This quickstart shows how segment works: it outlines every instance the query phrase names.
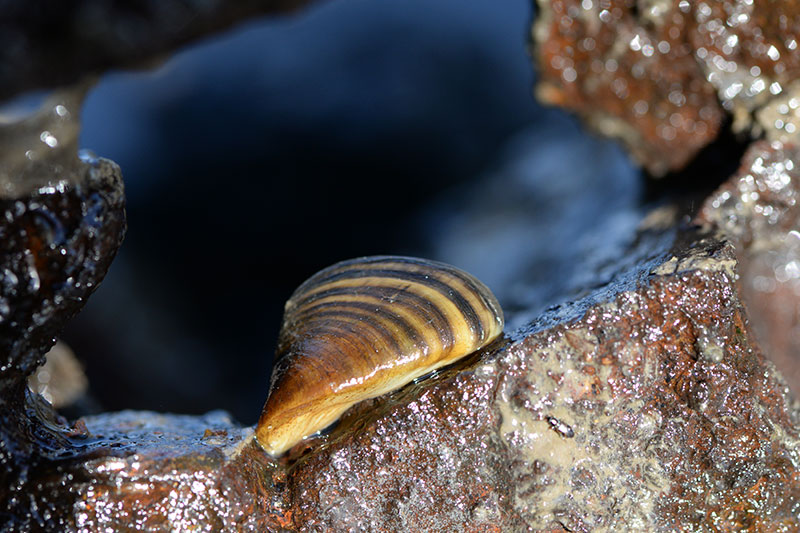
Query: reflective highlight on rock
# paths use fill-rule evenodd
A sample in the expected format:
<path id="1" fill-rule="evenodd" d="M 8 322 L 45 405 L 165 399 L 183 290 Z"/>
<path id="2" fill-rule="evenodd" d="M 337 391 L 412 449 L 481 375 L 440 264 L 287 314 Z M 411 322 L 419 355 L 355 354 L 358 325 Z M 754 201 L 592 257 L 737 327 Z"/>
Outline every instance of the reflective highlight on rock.
<path id="1" fill-rule="evenodd" d="M 273 373 L 270 393 L 256 430 L 258 443 L 271 455 L 278 456 L 308 436 L 330 425 L 355 403 L 390 392 L 421 376 L 457 360 L 487 345 L 503 332 L 503 315 L 497 300 L 486 286 L 469 274 L 447 264 L 409 257 L 375 256 L 342 262 L 321 271 L 302 284 L 287 302 L 277 350 L 277 362 Z"/>
<path id="2" fill-rule="evenodd" d="M 74 183 L 83 175 L 84 167 L 77 156 L 80 127 L 80 109 L 88 87 L 86 84 L 53 92 L 46 97 L 39 108 L 31 110 L 10 104 L 0 107 L 0 199 L 17 199 L 36 192 L 43 187 L 51 187 L 60 182 Z"/>

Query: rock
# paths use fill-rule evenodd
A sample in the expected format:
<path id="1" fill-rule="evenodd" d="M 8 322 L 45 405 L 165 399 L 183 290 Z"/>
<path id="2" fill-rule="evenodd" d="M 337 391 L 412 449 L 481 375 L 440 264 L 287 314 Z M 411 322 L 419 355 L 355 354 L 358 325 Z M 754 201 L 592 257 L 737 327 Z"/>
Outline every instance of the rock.
<path id="1" fill-rule="evenodd" d="M 702 66 L 698 63 L 688 32 L 693 14 L 679 6 L 679 2 L 633 2 L 585 0 L 541 0 L 533 29 L 534 57 L 539 76 L 536 94 L 543 102 L 564 107 L 575 112 L 590 125 L 604 135 L 620 139 L 635 159 L 656 176 L 681 168 L 704 146 L 716 137 L 723 119 L 723 113 L 713 86 L 706 81 Z"/>
<path id="2" fill-rule="evenodd" d="M 755 122 L 753 126 L 756 131 L 763 131 L 767 140 L 775 140 L 785 143 L 797 143 L 800 139 L 800 83 L 790 83 L 780 93 L 755 111 Z"/>
<path id="3" fill-rule="evenodd" d="M 124 192 L 119 168 L 111 161 L 88 157 L 78 160 L 74 144 L 77 139 L 77 109 L 57 95 L 38 113 L 19 122 L 3 125 L 0 137 L 6 140 L 0 148 L 0 240 L 3 244 L 0 263 L 0 407 L 0 496 L 4 530 L 15 530 L 17 522 L 34 526 L 40 516 L 28 497 L 29 483 L 39 483 L 51 473 L 48 468 L 56 458 L 71 455 L 76 449 L 63 425 L 65 423 L 41 397 L 30 392 L 27 386 L 28 377 L 44 362 L 45 353 L 55 344 L 55 338 L 66 322 L 79 311 L 103 278 L 121 243 L 125 230 Z"/>
<path id="4" fill-rule="evenodd" d="M 0 235 L 5 251 L 0 257 L 0 342 L 4 359 L 0 375 L 0 390 L 23 386 L 28 375 L 43 362 L 45 352 L 55 344 L 55 337 L 67 320 L 76 314 L 103 278 L 121 243 L 125 232 L 124 193 L 120 170 L 113 162 L 88 155 L 79 160 L 76 149 L 80 98 L 56 95 L 39 112 L 20 121 L 2 126 L 0 138 L 10 140 L 0 146 L 0 211 L 3 215 Z"/>
<path id="5" fill-rule="evenodd" d="M 787 380 L 796 396 L 800 391 L 800 362 L 797 358 L 800 348 L 800 236 L 797 230 L 800 226 L 800 169 L 796 166 L 800 158 L 800 152 L 797 147 L 780 143 L 763 141 L 752 144 L 745 156 L 740 170 L 706 201 L 698 216 L 699 221 L 718 225 L 736 244 L 737 254 L 741 262 L 740 267 L 742 296 L 749 310 L 749 317 L 759 343 Z"/>
<path id="6" fill-rule="evenodd" d="M 695 226 L 682 225 L 669 208 L 646 216 L 635 239 L 615 258 L 592 263 L 593 276 L 569 275 L 560 301 L 470 360 L 386 396 L 354 406 L 333 431 L 297 446 L 282 461 L 273 461 L 256 446 L 251 431 L 218 412 L 199 417 L 130 412 L 85 417 L 69 424 L 23 385 L 66 320 L 74 314 L 103 275 L 118 246 L 124 226 L 121 184 L 114 164 L 90 158 L 75 161 L 54 151 L 31 169 L 23 162 L 22 171 L 63 170 L 55 184 L 18 182 L 7 188 L 6 210 L 0 229 L 8 238 L 3 293 L 9 319 L 2 325 L 9 358 L 0 373 L 3 422 L 0 428 L 3 530 L 135 530 L 324 531 L 335 530 L 416 531 L 588 531 L 750 528 L 775 531 L 797 528 L 795 508 L 799 498 L 797 413 L 784 380 L 758 348 L 740 295 L 739 275 L 748 284 L 751 256 L 782 250 L 795 226 L 794 149 L 767 143 L 757 145 L 745 161 L 742 172 L 707 202 Z M 792 273 L 791 254 L 785 253 L 774 272 Z"/>
<path id="7" fill-rule="evenodd" d="M 736 262 L 732 244 L 692 229 L 679 232 L 671 248 L 649 250 L 653 260 L 641 262 L 586 297 L 553 310 L 517 334 L 498 352 L 485 354 L 471 367 L 460 370 L 351 416 L 364 417 L 327 446 L 303 459 L 290 474 L 291 502 L 299 531 L 349 530 L 508 531 L 604 531 L 755 526 L 758 530 L 779 530 L 794 521 L 793 508 L 800 494 L 797 480 L 796 434 L 781 378 L 753 344 L 736 286 Z"/>
<path id="8" fill-rule="evenodd" d="M 308 0 L 263 0 L 229 1 L 129 0 L 124 2 L 88 0 L 80 0 L 67 3 L 54 3 L 43 0 L 14 0 L 5 3 L 0 18 L 0 101 L 23 91 L 69 85 L 110 68 L 141 65 L 148 61 L 154 61 L 181 45 L 205 35 L 228 28 L 234 24 L 262 14 L 288 12 L 306 4 Z"/>
<path id="9" fill-rule="evenodd" d="M 732 114 L 736 131 L 750 130 L 776 140 L 797 139 L 795 80 L 800 72 L 798 8 L 795 3 L 742 0 L 691 2 L 684 0 L 627 2 L 587 0 L 539 0 L 540 13 L 534 25 L 535 57 L 541 77 L 536 92 L 543 101 L 573 110 L 604 135 L 619 138 L 638 161 L 656 176 L 684 167 L 701 148 L 715 138 L 723 120 L 723 109 Z"/>
<path id="10" fill-rule="evenodd" d="M 592 531 L 739 528 L 778 531 L 796 528 L 794 509 L 800 496 L 795 418 L 783 380 L 755 345 L 738 291 L 736 249 L 713 228 L 675 227 L 664 214 L 649 218 L 630 253 L 641 259 L 620 268 L 609 282 L 551 310 L 470 361 L 384 397 L 356 405 L 331 433 L 296 448 L 284 463 L 271 462 L 252 441 L 252 430 L 237 426 L 220 413 L 198 418 L 128 412 L 87 418 L 73 429 L 70 456 L 40 463 L 27 486 L 26 505 L 39 510 L 39 523 L 68 531 L 85 528 L 184 529 L 210 530 L 385 531 Z M 36 523 L 18 507 L 16 525 Z"/>
<path id="11" fill-rule="evenodd" d="M 796 52 L 800 35 L 800 24 L 798 20 L 798 5 L 793 2 L 771 2 L 763 0 L 726 0 L 705 3 L 683 2 L 684 11 L 691 13 L 692 20 L 687 33 L 697 59 L 702 66 L 707 80 L 715 87 L 722 105 L 733 114 L 738 129 L 748 128 L 753 120 L 751 113 L 783 93 L 787 86 L 800 75 L 800 56 Z M 761 123 L 765 130 L 782 129 L 779 125 Z"/>
<path id="12" fill-rule="evenodd" d="M 693 224 L 677 219 L 673 209 L 660 209 L 644 219 L 635 238 L 620 256 L 592 263 L 592 275 L 571 274 L 558 302 L 475 356 L 395 392 L 354 406 L 330 432 L 305 441 L 276 462 L 255 444 L 252 432 L 218 411 L 197 417 L 131 411 L 84 417 L 70 424 L 25 385 L 67 319 L 76 314 L 104 275 L 125 233 L 124 200 L 119 169 L 111 161 L 74 157 L 75 127 L 50 128 L 55 104 L 4 133 L 11 155 L 0 159 L 0 234 L 7 249 L 0 257 L 0 336 L 5 360 L 0 370 L 0 531 L 184 530 L 207 531 L 522 531 L 716 530 L 795 531 L 800 494 L 798 409 L 783 378 L 758 346 L 787 356 L 795 352 L 797 253 L 796 149 L 776 142 L 756 144 L 746 156 L 741 171 L 707 201 Z M 556 23 L 566 42 L 589 29 L 595 44 L 580 38 L 582 47 L 608 51 L 601 64 L 613 94 L 634 78 L 607 77 L 611 59 L 648 83 L 631 110 L 615 107 L 608 124 L 623 131 L 654 173 L 683 164 L 718 127 L 721 111 L 690 65 L 698 52 L 684 49 L 677 12 L 705 17 L 704 4 L 639 3 L 636 9 L 612 5 L 594 19 L 556 2 L 540 24 Z M 593 67 L 593 59 L 581 64 L 553 49 L 548 63 L 569 84 Z M 651 132 L 634 107 L 641 100 L 655 113 Z M 658 53 L 678 61 L 678 81 L 659 62 Z M 572 100 L 579 102 L 590 85 L 582 78 Z M 612 94 L 597 88 L 597 106 L 609 104 Z M 766 313 L 762 320 L 746 315 L 746 304 Z M 613 17 L 621 42 L 612 34 L 604 18 Z M 666 124 L 686 131 L 665 135 Z M 541 90 L 562 97 L 554 84 Z M 595 4 L 583 1 L 579 9 L 591 12 Z"/>
<path id="13" fill-rule="evenodd" d="M 70 473 L 71 482 L 65 491 L 64 476 L 48 476 L 36 489 L 39 524 L 18 522 L 17 527 L 36 526 L 55 531 L 147 530 L 152 531 L 275 531 L 281 526 L 279 513 L 266 506 L 272 502 L 267 491 L 274 490 L 270 475 L 275 466 L 270 464 L 261 450 L 244 446 L 254 438 L 252 429 L 239 427 L 223 412 L 213 412 L 203 416 L 164 415 L 148 412 L 125 411 L 81 419 L 81 433 L 72 438 L 77 442 L 82 439 L 85 445 L 78 464 L 74 459 L 60 462 L 59 467 Z"/>

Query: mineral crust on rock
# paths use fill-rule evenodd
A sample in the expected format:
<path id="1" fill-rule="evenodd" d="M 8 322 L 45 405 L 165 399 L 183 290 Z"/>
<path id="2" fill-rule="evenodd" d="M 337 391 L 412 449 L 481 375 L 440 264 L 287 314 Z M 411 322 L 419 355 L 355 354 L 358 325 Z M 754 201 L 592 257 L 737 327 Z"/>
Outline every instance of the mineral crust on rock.
<path id="1" fill-rule="evenodd" d="M 178 529 L 250 531 L 664 531 L 715 530 L 796 531 L 800 486 L 797 428 L 784 381 L 755 345 L 738 291 L 735 248 L 710 225 L 705 228 L 664 226 L 662 215 L 658 226 L 644 226 L 628 257 L 637 257 L 583 296 L 566 301 L 472 360 L 392 394 L 354 406 L 330 435 L 310 441 L 281 462 L 271 461 L 254 443 L 251 432 L 214 413 L 200 419 L 131 412 L 86 418 L 60 432 L 69 436 L 68 455 L 42 462 L 30 474 L 24 501 L 16 501 L 14 523 L 57 527 L 66 531 L 111 529 L 161 531 Z"/>
<path id="2" fill-rule="evenodd" d="M 621 139 L 633 156 L 655 176 L 683 167 L 697 151 L 716 137 L 723 119 L 723 109 L 732 113 L 736 130 L 753 129 L 756 134 L 764 132 L 772 140 L 800 139 L 797 121 L 797 89 L 794 83 L 800 73 L 798 6 L 793 2 L 771 2 L 764 0 L 735 0 L 692 2 L 685 0 L 651 1 L 539 0 L 539 14 L 534 24 L 535 58 L 541 78 L 536 92 L 543 101 L 573 110 L 603 134 Z"/>
<path id="3" fill-rule="evenodd" d="M 797 397 L 800 390 L 800 305 L 800 171 L 797 164 L 800 160 L 800 151 L 796 146 L 762 141 L 753 144 L 744 156 L 740 170 L 706 201 L 698 216 L 698 220 L 717 225 L 736 243 L 737 254 L 740 260 L 741 289 L 757 339 L 767 355 L 777 366 Z"/>
<path id="4" fill-rule="evenodd" d="M 25 385 L 65 322 L 79 310 L 109 268 L 125 230 L 124 200 L 118 167 L 107 160 L 74 157 L 76 129 L 59 121 L 71 106 L 55 103 L 2 139 L 12 152 L 0 162 L 0 236 L 6 246 L 0 256 L 0 339 L 4 359 L 0 372 L 0 531 L 375 531 L 483 532 L 498 531 L 797 531 L 800 527 L 800 414 L 785 381 L 759 344 L 793 377 L 791 356 L 796 350 L 800 240 L 797 233 L 797 149 L 777 142 L 755 144 L 744 160 L 741 171 L 707 201 L 692 226 L 662 209 L 644 220 L 636 238 L 623 255 L 588 274 L 540 316 L 472 358 L 393 393 L 355 405 L 329 434 L 307 440 L 276 462 L 256 445 L 252 432 L 218 411 L 199 417 L 136 412 L 110 413 L 67 422 Z M 544 7 L 536 30 L 544 69 L 540 94 L 549 101 L 573 106 L 606 132 L 621 136 L 654 174 L 683 165 L 718 130 L 724 109 L 766 110 L 791 77 L 795 60 L 778 61 L 794 49 L 793 3 L 687 2 L 597 2 L 554 1 Z M 731 77 L 744 65 L 751 80 Z"/>
<path id="5" fill-rule="evenodd" d="M 795 2 L 772 2 L 765 0 L 725 0 L 710 2 L 679 2 L 679 9 L 691 12 L 692 20 L 687 28 L 696 58 L 703 67 L 706 78 L 714 87 L 723 106 L 733 113 L 737 128 L 749 127 L 753 119 L 751 112 L 763 106 L 773 106 L 776 99 L 781 99 L 787 89 L 800 76 L 800 55 L 797 51 L 800 34 L 800 6 Z M 758 120 L 759 130 L 765 130 L 769 136 L 796 133 L 791 127 L 787 130 L 783 124 Z"/>
<path id="6" fill-rule="evenodd" d="M 119 167 L 111 161 L 89 157 L 79 160 L 77 156 L 77 101 L 57 95 L 40 112 L 18 123 L 3 125 L 0 135 L 4 142 L 0 151 L 0 295 L 0 485 L 0 529 L 17 531 L 36 526 L 49 511 L 32 501 L 28 492 L 50 474 L 51 460 L 74 452 L 69 433 L 59 426 L 64 423 L 41 397 L 27 389 L 27 379 L 42 362 L 65 323 L 80 310 L 103 278 L 121 243 L 125 230 L 124 192 Z"/>
<path id="7" fill-rule="evenodd" d="M 648 2 L 565 0 L 541 0 L 533 31 L 535 60 L 539 77 L 536 93 L 542 101 L 574 111 L 602 134 L 620 139 L 635 158 L 656 176 L 682 167 L 704 146 L 717 136 L 724 114 L 713 86 L 706 81 L 702 66 L 698 63 L 688 32 L 692 19 L 691 9 L 680 8 L 678 1 Z"/>
<path id="8" fill-rule="evenodd" d="M 748 527 L 766 531 L 796 530 L 796 507 L 800 502 L 796 432 L 782 379 L 753 344 L 736 285 L 736 262 L 732 245 L 711 234 L 688 230 L 679 233 L 672 249 L 651 249 L 651 257 L 583 299 L 558 307 L 518 333 L 499 352 L 484 355 L 478 362 L 380 406 L 380 415 L 363 414 L 365 421 L 321 450 L 304 458 L 290 474 L 291 506 L 299 531 L 349 530 L 506 531 L 619 531 L 730 530 Z"/>

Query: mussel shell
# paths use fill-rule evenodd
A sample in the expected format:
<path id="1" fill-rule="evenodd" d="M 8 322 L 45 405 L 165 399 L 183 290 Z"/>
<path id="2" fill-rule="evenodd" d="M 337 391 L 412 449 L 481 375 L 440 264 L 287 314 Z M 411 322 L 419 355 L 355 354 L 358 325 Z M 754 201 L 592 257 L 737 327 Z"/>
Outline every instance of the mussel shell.
<path id="1" fill-rule="evenodd" d="M 301 285 L 286 304 L 269 395 L 257 427 L 257 438 L 262 447 L 272 455 L 279 455 L 307 436 L 326 427 L 357 402 L 384 394 L 436 369 L 449 364 L 485 346 L 502 333 L 503 315 L 497 300 L 486 286 L 469 274 L 444 263 L 407 257 L 375 256 L 342 262 L 320 271 Z"/>

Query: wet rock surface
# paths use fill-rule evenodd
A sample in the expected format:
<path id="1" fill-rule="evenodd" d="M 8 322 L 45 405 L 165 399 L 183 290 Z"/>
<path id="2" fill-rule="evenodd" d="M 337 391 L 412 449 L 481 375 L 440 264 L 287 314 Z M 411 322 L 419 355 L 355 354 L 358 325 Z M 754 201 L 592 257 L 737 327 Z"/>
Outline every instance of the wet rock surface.
<path id="1" fill-rule="evenodd" d="M 798 74 L 797 7 L 794 3 L 741 0 L 713 2 L 668 1 L 664 2 L 599 2 L 590 0 L 538 1 L 540 13 L 534 25 L 535 59 L 542 77 L 536 92 L 541 100 L 575 111 L 604 135 L 619 138 L 642 165 L 655 175 L 684 167 L 700 149 L 716 137 L 727 111 L 732 114 L 735 129 L 767 134 L 770 139 L 797 138 L 797 97 L 793 83 Z"/>
<path id="2" fill-rule="evenodd" d="M 102 279 L 122 239 L 125 227 L 123 192 L 119 168 L 113 162 L 99 159 L 86 164 L 82 178 L 74 184 L 63 179 L 42 187 L 37 193 L 19 198 L 5 198 L 0 201 L 4 224 L 0 230 L 5 249 L 0 258 L 3 275 L 2 291 L 0 295 L 0 337 L 5 358 L 0 386 L 4 389 L 17 384 L 43 362 L 44 353 L 55 343 L 55 336 L 67 320 L 79 310 Z"/>
<path id="3" fill-rule="evenodd" d="M 0 341 L 4 355 L 0 381 L 3 429 L 0 433 L 0 499 L 5 501 L 5 512 L 24 517 L 31 511 L 24 497 L 32 471 L 45 457 L 71 453 L 72 445 L 57 429 L 56 416 L 49 404 L 27 392 L 27 378 L 44 359 L 44 354 L 55 342 L 55 337 L 68 319 L 77 313 L 102 279 L 121 241 L 125 226 L 124 204 L 118 167 L 109 161 L 100 160 L 86 165 L 84 178 L 75 183 L 59 182 L 34 194 L 20 198 L 0 200 L 0 208 L 4 214 L 0 235 L 4 243 L 4 250 L 0 257 L 0 267 L 3 273 L 0 301 L 3 321 L 0 325 Z"/>
<path id="4" fill-rule="evenodd" d="M 232 498 L 230 493 L 236 487 L 220 483 L 220 472 L 244 437 L 253 431 L 236 426 L 225 413 L 217 412 L 197 417 L 128 411 L 82 418 L 73 439 L 83 441 L 81 463 L 63 463 L 59 467 L 70 473 L 68 484 L 63 478 L 52 477 L 42 484 L 36 504 L 48 521 L 36 525 L 55 530 L 68 529 L 86 531 L 116 530 L 185 531 L 202 526 L 202 531 L 232 530 L 239 521 L 247 521 L 251 517 L 245 511 L 247 499 Z M 265 513 L 262 514 L 257 530 L 263 530 Z M 236 502 L 241 502 L 242 510 L 235 507 Z M 244 483 L 245 479 L 237 479 L 235 483 Z M 264 466 L 255 461 L 252 466 Z"/>
<path id="5" fill-rule="evenodd" d="M 5 531 L 38 518 L 38 509 L 31 507 L 27 494 L 31 481 L 40 482 L 36 472 L 49 472 L 44 465 L 75 452 L 69 431 L 61 428 L 65 423 L 42 398 L 27 388 L 28 377 L 44 362 L 45 354 L 56 342 L 56 337 L 67 321 L 79 311 L 104 277 L 121 243 L 126 228 L 123 185 L 119 167 L 110 161 L 89 156 L 77 158 L 77 102 L 81 99 L 57 96 L 33 116 L 3 125 L 0 135 L 4 140 L 0 168 L 0 240 L 3 244 L 0 260 L 0 348 L 2 355 L 0 370 L 0 415 L 3 424 L 0 433 L 0 498 L 3 502 L 0 518 Z"/>
<path id="6" fill-rule="evenodd" d="M 614 531 L 797 531 L 800 505 L 798 410 L 788 389 L 796 384 L 798 261 L 796 148 L 774 141 L 754 144 L 736 175 L 705 202 L 699 217 L 680 219 L 669 205 L 644 217 L 632 197 L 620 202 L 625 216 L 594 231 L 616 228 L 620 234 L 598 242 L 613 244 L 613 254 L 596 246 L 571 269 L 551 268 L 562 280 L 526 279 L 532 268 L 510 268 L 504 289 L 514 303 L 505 338 L 467 360 L 387 395 L 353 406 L 334 428 L 295 447 L 281 460 L 272 460 L 254 443 L 253 432 L 220 411 L 197 417 L 128 411 L 65 420 L 25 385 L 62 328 L 101 281 L 120 244 L 125 225 L 122 183 L 117 165 L 94 157 L 75 158 L 75 125 L 63 122 L 72 106 L 54 102 L 0 139 L 11 155 L 0 163 L 0 235 L 7 246 L 0 256 L 0 338 L 6 358 L 0 370 L 0 530 L 5 531 Z M 681 166 L 717 133 L 724 108 L 747 119 L 776 105 L 794 109 L 791 99 L 775 100 L 792 77 L 791 3 L 781 7 L 748 3 L 677 3 L 601 4 L 553 2 L 537 24 L 537 31 L 553 37 L 539 94 L 553 102 L 574 105 L 604 132 L 621 136 L 654 174 Z M 571 241 L 583 228 L 566 224 L 556 241 Z M 547 305 L 515 292 L 521 287 L 546 295 Z M 751 79 L 730 78 L 731 62 L 745 67 Z M 774 33 L 756 30 L 774 22 Z M 524 266 L 536 259 L 523 252 Z"/>
<path id="7" fill-rule="evenodd" d="M 285 461 L 272 462 L 253 442 L 252 429 L 240 427 L 218 412 L 200 418 L 127 412 L 86 418 L 59 432 L 71 441 L 72 454 L 33 471 L 25 505 L 43 511 L 36 515 L 17 512 L 31 524 L 78 531 L 108 528 L 157 531 L 193 527 L 198 530 L 399 531 L 586 531 L 704 529 L 794 530 L 799 494 L 796 426 L 783 379 L 757 349 L 738 293 L 735 248 L 710 227 L 679 227 L 663 214 L 648 218 L 631 250 L 632 262 L 622 262 L 608 280 L 587 293 L 568 300 L 469 361 L 389 395 L 354 406 L 332 432 L 296 448 Z"/>
<path id="8" fill-rule="evenodd" d="M 574 0 L 538 1 L 539 13 L 534 25 L 534 56 L 540 77 L 537 89 L 539 100 L 573 110 L 602 134 L 620 139 L 635 158 L 652 173 L 658 175 L 683 166 L 705 145 L 716 137 L 723 119 L 723 112 L 714 89 L 705 79 L 703 69 L 696 59 L 687 29 L 691 22 L 691 13 L 674 2 L 649 3 L 640 10 L 637 3 L 620 1 L 600 2 Z"/>
<path id="9" fill-rule="evenodd" d="M 512 336 L 508 345 L 474 364 L 414 391 L 383 413 L 302 460 L 289 476 L 298 528 L 304 531 L 360 529 L 378 531 L 427 529 L 433 531 L 599 531 L 753 527 L 764 530 L 791 530 L 800 487 L 795 483 L 797 435 L 781 378 L 753 344 L 735 282 L 736 264 L 732 244 L 690 229 L 679 234 L 672 248 L 650 248 L 650 257 L 586 297 L 553 310 Z M 628 286 L 619 279 L 638 280 Z"/>
<path id="10" fill-rule="evenodd" d="M 800 156 L 797 147 L 776 141 L 761 141 L 752 145 L 743 159 L 740 170 L 706 201 L 698 216 L 701 221 L 718 225 L 737 245 L 737 254 L 740 259 L 741 291 L 748 308 L 751 322 L 759 343 L 787 380 L 796 397 L 800 389 L 800 361 L 796 358 L 800 350 L 800 317 L 798 305 L 800 301 L 800 235 L 797 230 L 800 226 L 800 212 L 798 183 L 800 172 L 796 166 Z"/>

